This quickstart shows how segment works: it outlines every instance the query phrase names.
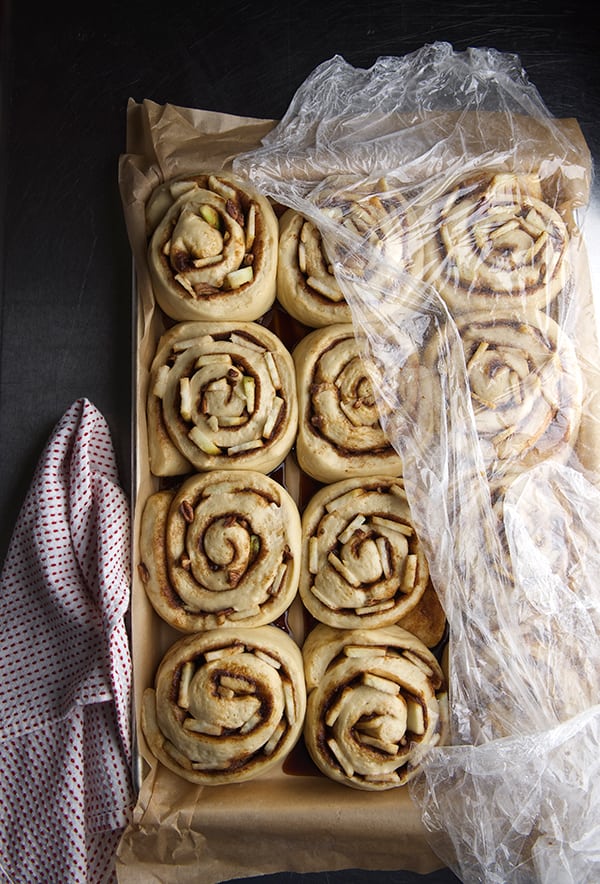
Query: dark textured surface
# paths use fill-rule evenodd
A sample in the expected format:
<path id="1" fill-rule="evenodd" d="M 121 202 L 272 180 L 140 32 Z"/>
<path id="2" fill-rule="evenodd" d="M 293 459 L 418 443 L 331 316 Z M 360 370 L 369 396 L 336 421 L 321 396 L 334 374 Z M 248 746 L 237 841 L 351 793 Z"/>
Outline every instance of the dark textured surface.
<path id="1" fill-rule="evenodd" d="M 299 1 L 275 6 L 224 2 L 203 13 L 197 4 L 180 4 L 165 14 L 157 3 L 80 5 L 75 13 L 48 5 L 32 14 L 29 4 L 2 4 L 2 164 L 0 199 L 3 203 L 0 388 L 0 510 L 2 514 L 0 562 L 37 459 L 53 426 L 74 399 L 86 395 L 104 413 L 112 429 L 124 483 L 129 481 L 130 415 L 130 253 L 123 222 L 116 173 L 118 157 L 124 148 L 126 103 L 130 97 L 274 119 L 284 113 L 296 89 L 317 64 L 339 53 L 352 65 L 367 67 L 380 55 L 400 55 L 437 40 L 448 40 L 457 49 L 482 45 L 517 54 L 552 114 L 577 117 L 595 158 L 600 152 L 600 64 L 588 7 L 537 2 L 496 4 L 379 2 L 319 4 Z"/>
<path id="2" fill-rule="evenodd" d="M 577 117 L 596 160 L 600 155 L 600 62 L 589 4 L 519 3 L 334 2 L 327 4 L 298 1 L 275 4 L 236 3 L 159 5 L 148 2 L 60 5 L 1 4 L 2 91 L 0 95 L 0 259 L 1 354 L 0 371 L 0 562 L 4 558 L 10 535 L 38 457 L 54 425 L 74 400 L 85 395 L 102 411 L 110 424 L 125 486 L 129 483 L 131 388 L 130 256 L 117 185 L 117 160 L 124 148 L 126 103 L 130 97 L 259 117 L 282 116 L 295 90 L 316 65 L 338 53 L 355 66 L 368 67 L 381 55 L 402 55 L 434 41 L 447 40 L 457 49 L 481 45 L 517 54 L 552 114 Z M 344 873 L 268 876 L 260 881 L 374 881 L 407 882 L 456 880 L 449 874 L 422 877 L 400 873 Z"/>

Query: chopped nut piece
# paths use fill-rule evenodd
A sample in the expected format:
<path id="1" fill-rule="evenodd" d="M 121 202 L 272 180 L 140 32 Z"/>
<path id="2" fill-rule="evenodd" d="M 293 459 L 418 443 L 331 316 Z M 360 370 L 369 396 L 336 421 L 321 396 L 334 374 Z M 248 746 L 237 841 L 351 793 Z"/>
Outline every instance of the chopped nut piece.
<path id="1" fill-rule="evenodd" d="M 185 521 L 190 524 L 194 521 L 194 509 L 191 503 L 187 500 L 183 500 L 180 505 L 179 509 Z"/>
<path id="2" fill-rule="evenodd" d="M 228 199 L 226 202 L 226 211 L 229 216 L 237 223 L 242 227 L 243 227 L 245 223 L 245 219 L 244 214 L 242 210 L 238 204 L 232 199 Z"/>

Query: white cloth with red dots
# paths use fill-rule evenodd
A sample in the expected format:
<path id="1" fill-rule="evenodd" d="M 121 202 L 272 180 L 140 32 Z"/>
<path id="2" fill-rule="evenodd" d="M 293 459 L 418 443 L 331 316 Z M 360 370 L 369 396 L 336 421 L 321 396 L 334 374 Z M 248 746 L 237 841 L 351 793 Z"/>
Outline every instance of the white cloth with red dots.
<path id="1" fill-rule="evenodd" d="M 75 401 L 57 425 L 41 457 L 15 526 L 0 579 L 0 881 L 16 884 L 62 884 L 115 881 L 114 853 L 132 806 L 130 720 L 131 661 L 125 622 L 130 590 L 130 516 L 128 499 L 120 486 L 109 428 L 102 414 L 86 398 Z"/>

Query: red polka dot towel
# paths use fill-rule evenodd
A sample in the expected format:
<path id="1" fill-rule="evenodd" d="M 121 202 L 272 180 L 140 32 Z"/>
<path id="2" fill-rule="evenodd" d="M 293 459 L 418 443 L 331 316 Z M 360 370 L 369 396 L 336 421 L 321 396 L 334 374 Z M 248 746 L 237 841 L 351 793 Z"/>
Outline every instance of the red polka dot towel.
<path id="1" fill-rule="evenodd" d="M 71 406 L 56 427 L 42 455 L 16 524 L 0 579 L 0 882 L 61 884 L 114 881 L 113 853 L 132 806 L 130 771 L 130 707 L 131 663 L 124 619 L 128 606 L 130 586 L 130 518 L 127 498 L 119 484 L 111 438 L 105 419 L 87 399 L 80 399 Z"/>

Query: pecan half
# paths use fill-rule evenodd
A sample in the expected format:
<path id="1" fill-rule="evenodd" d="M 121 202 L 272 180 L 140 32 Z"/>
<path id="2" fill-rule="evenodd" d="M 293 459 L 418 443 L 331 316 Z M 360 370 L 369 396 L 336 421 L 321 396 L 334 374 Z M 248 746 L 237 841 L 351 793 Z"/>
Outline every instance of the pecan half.
<path id="1" fill-rule="evenodd" d="M 179 509 L 183 517 L 186 522 L 191 524 L 194 519 L 194 509 L 192 505 L 188 500 L 184 500 L 181 504 Z"/>
<path id="2" fill-rule="evenodd" d="M 229 198 L 226 202 L 226 210 L 228 215 L 234 220 L 243 228 L 245 224 L 245 218 L 243 213 L 239 205 Z"/>
<path id="3" fill-rule="evenodd" d="M 221 290 L 217 287 L 205 282 L 198 282 L 193 284 L 193 289 L 196 297 L 200 297 L 210 295 L 219 294 Z"/>

